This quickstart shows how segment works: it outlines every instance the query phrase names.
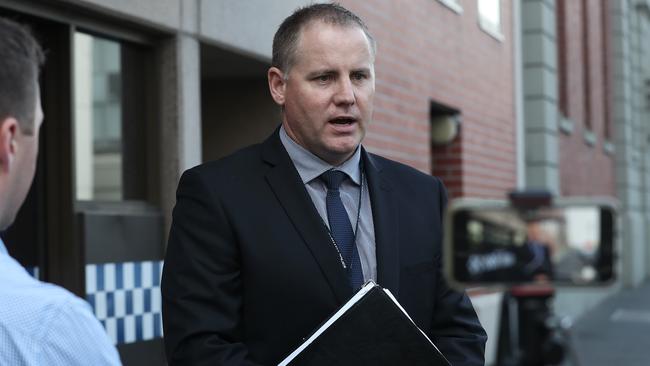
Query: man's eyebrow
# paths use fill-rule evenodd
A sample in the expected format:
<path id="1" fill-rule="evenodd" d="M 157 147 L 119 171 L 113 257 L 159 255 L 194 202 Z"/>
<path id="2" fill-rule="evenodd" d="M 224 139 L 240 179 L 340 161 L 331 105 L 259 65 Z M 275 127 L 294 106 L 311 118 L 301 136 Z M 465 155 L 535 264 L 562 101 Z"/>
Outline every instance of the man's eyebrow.
<path id="1" fill-rule="evenodd" d="M 352 73 L 360 73 L 358 72 L 366 73 L 370 73 L 370 68 L 368 67 L 359 67 L 361 68 L 356 68 L 352 70 Z"/>
<path id="2" fill-rule="evenodd" d="M 313 77 L 315 77 L 321 75 L 334 75 L 338 73 L 338 71 L 331 69 L 319 69 L 308 73 L 307 76 L 308 78 Z"/>

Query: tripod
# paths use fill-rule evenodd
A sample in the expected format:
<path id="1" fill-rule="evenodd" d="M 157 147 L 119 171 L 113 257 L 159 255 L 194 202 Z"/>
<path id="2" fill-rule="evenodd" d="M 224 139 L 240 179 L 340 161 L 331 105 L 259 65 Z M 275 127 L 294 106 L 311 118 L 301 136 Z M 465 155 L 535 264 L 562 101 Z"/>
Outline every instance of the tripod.
<path id="1" fill-rule="evenodd" d="M 502 366 L 534 366 L 561 365 L 569 352 L 574 365 L 580 365 L 579 361 L 570 344 L 568 330 L 571 325 L 568 318 L 560 319 L 553 314 L 550 303 L 554 295 L 554 289 L 549 286 L 521 286 L 511 288 L 504 296 L 498 344 L 497 365 Z"/>

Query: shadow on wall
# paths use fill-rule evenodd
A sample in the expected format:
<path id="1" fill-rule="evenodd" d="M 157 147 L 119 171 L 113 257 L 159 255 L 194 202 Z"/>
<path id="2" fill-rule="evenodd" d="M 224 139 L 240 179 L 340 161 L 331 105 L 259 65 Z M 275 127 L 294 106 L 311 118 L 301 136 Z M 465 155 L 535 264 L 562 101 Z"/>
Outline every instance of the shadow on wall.
<path id="1" fill-rule="evenodd" d="M 202 81 L 202 143 L 203 149 L 202 153 L 203 161 L 208 161 L 218 159 L 246 146 L 263 141 L 280 123 L 280 109 L 273 101 L 269 93 L 266 79 L 212 79 Z"/>
<path id="2" fill-rule="evenodd" d="M 263 141 L 280 123 L 280 109 L 273 101 L 269 93 L 266 75 L 269 64 L 254 58 L 209 45 L 203 45 L 201 51 L 201 62 L 202 78 L 201 82 L 202 128 L 202 161 L 216 160 L 246 146 Z"/>

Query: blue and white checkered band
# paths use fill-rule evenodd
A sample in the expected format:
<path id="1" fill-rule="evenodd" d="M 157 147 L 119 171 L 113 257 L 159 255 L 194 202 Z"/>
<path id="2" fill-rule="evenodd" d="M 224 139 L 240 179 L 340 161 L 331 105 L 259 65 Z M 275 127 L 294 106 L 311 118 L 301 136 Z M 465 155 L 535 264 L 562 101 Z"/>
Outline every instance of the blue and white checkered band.
<path id="1" fill-rule="evenodd" d="M 142 262 L 133 262 L 90 264 L 86 264 L 86 299 L 90 304 L 95 315 L 105 328 L 114 344 L 124 344 L 154 339 L 162 337 L 161 300 L 160 283 L 163 261 L 144 261 Z"/>

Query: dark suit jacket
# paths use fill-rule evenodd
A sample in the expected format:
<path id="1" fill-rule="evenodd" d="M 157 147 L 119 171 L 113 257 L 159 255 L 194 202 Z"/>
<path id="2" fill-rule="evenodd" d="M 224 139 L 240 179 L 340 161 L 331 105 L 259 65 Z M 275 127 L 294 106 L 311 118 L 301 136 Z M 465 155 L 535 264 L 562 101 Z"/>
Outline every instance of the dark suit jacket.
<path id="1" fill-rule="evenodd" d="M 218 161 L 204 164 L 186 171 L 180 179 L 162 280 L 163 314 L 166 351 L 170 364 L 195 365 L 228 365 L 277 364 L 295 348 L 320 324 L 352 296 L 352 290 L 325 228 L 297 172 L 276 131 L 269 139 Z M 454 365 L 483 365 L 485 334 L 467 297 L 449 289 L 441 274 L 441 222 L 447 195 L 440 181 L 406 166 L 363 151 L 376 237 L 377 282 L 392 292 L 417 324 L 427 333 Z"/>

